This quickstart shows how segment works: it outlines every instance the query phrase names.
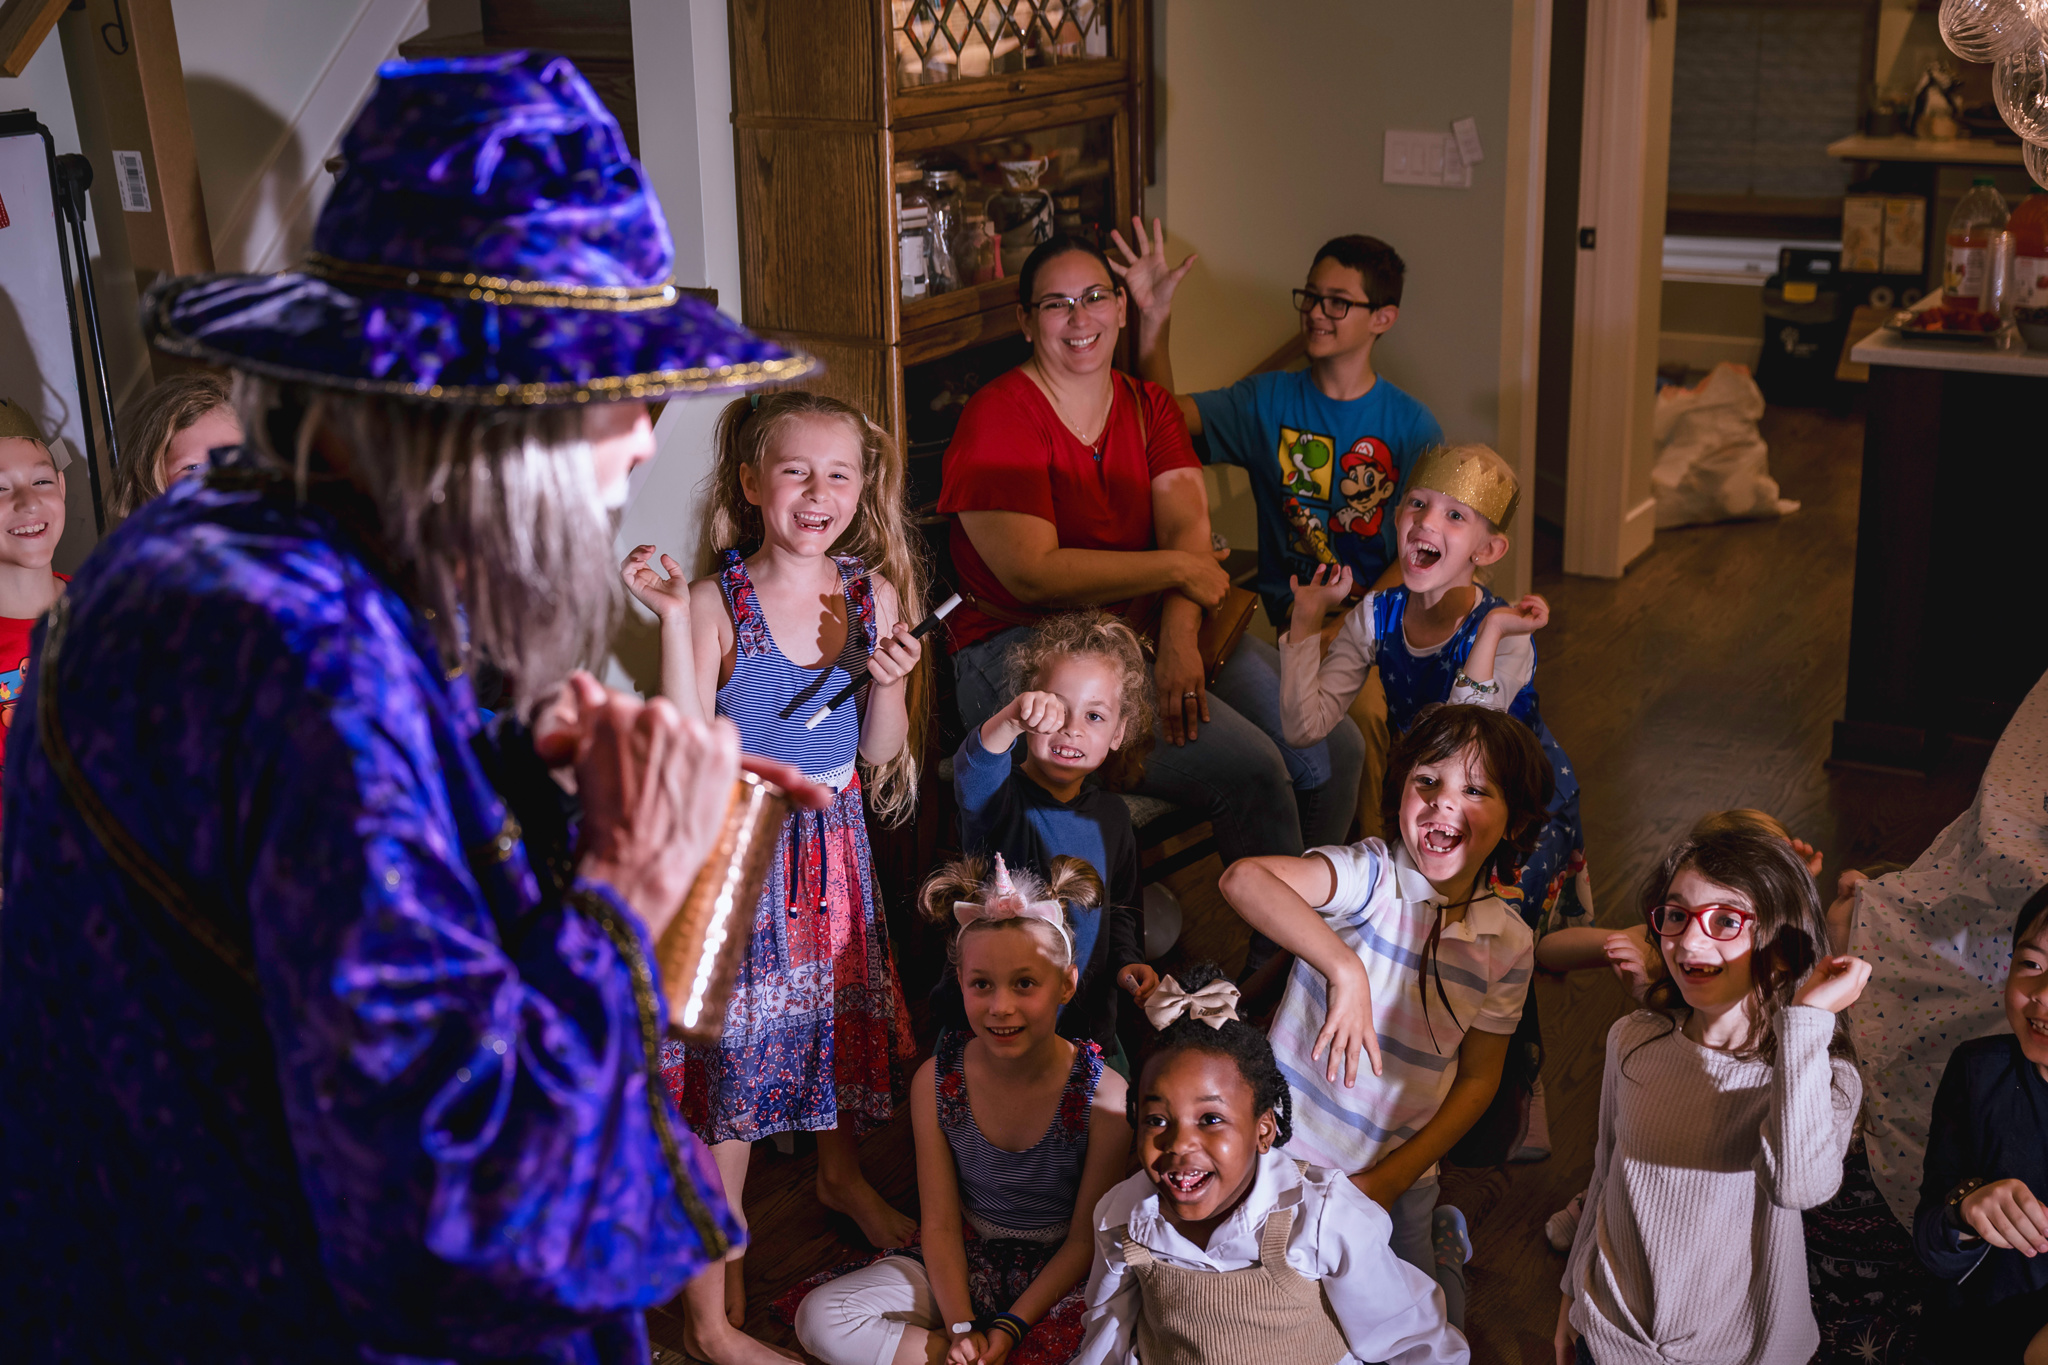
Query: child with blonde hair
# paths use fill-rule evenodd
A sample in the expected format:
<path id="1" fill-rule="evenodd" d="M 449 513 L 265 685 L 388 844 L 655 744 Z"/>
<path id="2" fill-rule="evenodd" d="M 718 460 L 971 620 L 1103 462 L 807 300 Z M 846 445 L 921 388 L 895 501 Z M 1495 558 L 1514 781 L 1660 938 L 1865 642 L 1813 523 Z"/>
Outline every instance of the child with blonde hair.
<path id="1" fill-rule="evenodd" d="M 1508 552 L 1507 530 L 1520 497 L 1515 473 L 1497 453 L 1481 444 L 1433 448 L 1418 459 L 1396 504 L 1395 525 L 1402 583 L 1369 593 L 1345 618 L 1324 654 L 1321 641 L 1325 615 L 1347 599 L 1354 583 L 1349 568 L 1316 568 L 1307 581 L 1290 580 L 1294 596 L 1289 632 L 1281 644 L 1283 722 L 1289 744 L 1312 742 L 1342 719 L 1370 669 L 1377 665 L 1386 694 L 1390 734 L 1407 731 L 1422 708 L 1433 703 L 1470 703 L 1507 711 L 1535 731 L 1556 776 L 1549 820 L 1507 894 L 1538 935 L 1563 925 L 1591 923 L 1593 907 L 1579 816 L 1579 787 L 1568 759 L 1540 718 L 1534 683 L 1536 655 L 1531 636 L 1549 622 L 1549 604 L 1532 594 L 1510 605 L 1490 592 L 1477 579 Z"/>
<path id="2" fill-rule="evenodd" d="M 1054 858 L 1047 879 L 1009 868 L 998 853 L 991 876 L 985 859 L 971 858 L 944 868 L 927 882 L 920 900 L 926 917 L 960 926 L 949 951 L 964 991 L 968 1030 L 948 1030 L 912 1082 L 911 1112 L 916 1145 L 922 1235 L 918 1249 L 888 1256 L 811 1291 L 796 1314 L 797 1333 L 806 1350 L 829 1365 L 971 1365 L 1064 1365 L 1081 1342 L 1083 1305 L 1080 1291 L 1094 1252 L 1089 1213 L 1123 1173 L 1130 1140 L 1124 1080 L 1105 1068 L 1097 1045 L 1061 1038 L 1054 1022 L 1077 988 L 1072 913 L 1099 906 L 1104 888 L 1094 869 L 1076 858 Z"/>
<path id="3" fill-rule="evenodd" d="M 1153 733 L 1152 681 L 1137 632 L 1106 611 L 1083 611 L 1052 616 L 1039 623 L 1011 653 L 1012 700 L 964 738 L 954 757 L 954 781 L 966 853 L 1003 856 L 1010 866 L 1044 874 L 1059 856 L 1080 858 L 1099 870 L 1108 889 L 1101 907 L 1072 907 L 1079 978 L 1075 996 L 1059 1013 L 1059 1031 L 1064 1038 L 1097 1042 L 1114 1070 L 1129 1074 L 1118 1034 L 1118 989 L 1142 1002 L 1158 978 L 1142 954 L 1138 848 L 1128 809 L 1119 797 L 1090 778 L 1113 771 L 1125 782 L 1134 780 Z M 940 1024 L 960 1025 L 960 985 L 947 975 L 933 993 Z"/>
<path id="4" fill-rule="evenodd" d="M 183 479 L 205 473 L 211 448 L 240 444 L 243 434 L 226 378 L 212 372 L 200 371 L 172 376 L 153 386 L 141 397 L 123 425 L 121 458 L 113 476 L 108 511 L 115 519 L 124 519 Z"/>
<path id="5" fill-rule="evenodd" d="M 737 1215 L 752 1142 L 781 1132 L 816 1133 L 818 1201 L 851 1217 L 878 1248 L 902 1245 L 917 1225 L 883 1199 L 861 1171 L 856 1138 L 891 1119 L 915 1047 L 874 879 L 866 828 L 867 810 L 900 821 L 915 807 L 918 741 L 906 695 L 922 652 L 909 626 L 923 616 L 923 566 L 911 548 L 899 458 L 888 436 L 856 409 L 826 395 L 786 391 L 735 400 L 718 419 L 709 548 L 721 570 L 686 586 L 674 560 L 638 546 L 621 566 L 628 588 L 662 620 L 663 693 L 687 713 L 729 716 L 746 751 L 789 762 L 837 794 L 826 810 L 792 812 L 781 833 L 754 916 L 750 948 L 737 973 L 721 1043 L 664 1058 L 687 1121 L 711 1147 Z M 768 1358 L 766 1346 L 720 1328 L 745 1321 L 737 1264 L 701 1275 L 689 1290 L 695 1353 L 717 1362 Z M 864 669 L 867 687 L 811 730 L 805 720 Z"/>

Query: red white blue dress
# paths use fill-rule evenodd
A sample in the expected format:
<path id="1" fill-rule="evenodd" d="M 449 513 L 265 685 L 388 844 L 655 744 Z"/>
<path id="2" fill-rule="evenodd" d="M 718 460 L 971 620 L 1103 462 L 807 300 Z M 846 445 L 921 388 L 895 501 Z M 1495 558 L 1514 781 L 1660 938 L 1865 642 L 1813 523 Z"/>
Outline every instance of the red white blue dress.
<path id="1" fill-rule="evenodd" d="M 840 706 L 816 731 L 805 732 L 802 722 L 849 680 L 841 660 L 824 669 L 798 667 L 783 654 L 772 637 L 740 553 L 729 550 L 720 581 L 737 640 L 734 671 L 717 695 L 717 712 L 735 720 L 745 751 L 790 760 L 838 793 L 825 810 L 795 812 L 784 825 L 754 917 L 751 946 L 738 971 L 721 1042 L 714 1047 L 669 1048 L 663 1068 L 691 1127 L 707 1142 L 756 1139 L 785 1131 L 868 1130 L 887 1122 L 901 1096 L 915 1045 L 875 886 L 858 772 L 859 706 Z M 871 653 L 876 639 L 875 606 L 866 571 L 856 558 L 838 558 L 850 626 Z"/>

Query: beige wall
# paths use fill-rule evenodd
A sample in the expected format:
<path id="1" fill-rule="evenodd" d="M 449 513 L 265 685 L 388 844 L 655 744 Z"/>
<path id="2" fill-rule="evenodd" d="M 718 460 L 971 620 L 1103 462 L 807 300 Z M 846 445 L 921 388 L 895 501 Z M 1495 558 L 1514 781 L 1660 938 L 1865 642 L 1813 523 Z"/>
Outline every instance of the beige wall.
<path id="1" fill-rule="evenodd" d="M 1195 250 L 1202 258 L 1178 295 L 1173 333 L 1176 384 L 1187 392 L 1231 383 L 1298 330 L 1287 292 L 1301 283 L 1317 245 L 1341 233 L 1363 232 L 1384 238 L 1401 252 L 1409 266 L 1402 318 L 1377 351 L 1379 371 L 1431 407 L 1450 440 L 1499 441 L 1512 0 L 1444 0 L 1424 6 L 1385 0 L 1294 0 L 1278 5 L 1231 0 L 1175 0 L 1158 8 L 1157 72 L 1162 90 L 1160 185 L 1147 202 L 1165 211 L 1177 254 Z M 1459 117 L 1475 117 L 1485 153 L 1468 190 L 1382 185 L 1383 135 L 1387 129 L 1444 130 Z M 1216 523 L 1237 544 L 1250 544 L 1255 523 L 1244 479 L 1211 478 Z"/>

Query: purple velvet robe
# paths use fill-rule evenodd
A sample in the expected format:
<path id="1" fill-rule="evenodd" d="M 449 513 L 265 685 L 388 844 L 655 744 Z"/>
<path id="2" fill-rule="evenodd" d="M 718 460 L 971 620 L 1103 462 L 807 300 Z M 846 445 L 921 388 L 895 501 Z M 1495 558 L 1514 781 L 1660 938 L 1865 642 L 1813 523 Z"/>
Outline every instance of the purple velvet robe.
<path id="1" fill-rule="evenodd" d="M 643 931 L 608 888 L 580 883 L 568 906 L 546 899 L 470 747 L 480 719 L 466 678 L 447 676 L 426 627 L 331 516 L 278 490 L 181 487 L 139 513 L 99 549 L 71 586 L 53 696 L 81 772 L 138 845 L 250 952 L 254 985 L 234 974 L 109 859 L 37 742 L 39 657 L 8 737 L 4 807 L 5 901 L 0 913 L 0 1311 L 11 1360 L 352 1361 L 501 1359 L 646 1365 L 643 1310 L 674 1295 L 721 1240 L 739 1237 L 711 1164 L 654 1076 L 662 1010 Z"/>

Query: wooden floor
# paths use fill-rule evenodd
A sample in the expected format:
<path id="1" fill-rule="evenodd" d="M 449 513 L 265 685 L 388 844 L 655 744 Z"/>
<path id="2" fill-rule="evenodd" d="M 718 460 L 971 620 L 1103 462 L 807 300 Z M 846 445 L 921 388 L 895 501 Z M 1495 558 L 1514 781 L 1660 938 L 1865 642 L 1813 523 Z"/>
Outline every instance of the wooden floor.
<path id="1" fill-rule="evenodd" d="M 1539 536 L 1537 589 L 1551 600 L 1554 622 L 1539 638 L 1542 709 L 1581 777 L 1588 854 L 1603 923 L 1630 920 L 1636 882 L 1667 843 L 1707 810 L 1746 805 L 1770 811 L 1826 854 L 1825 884 L 1839 868 L 1912 860 L 1970 800 L 1984 753 L 1959 753 L 1933 778 L 1832 771 L 1822 765 L 1843 697 L 1862 421 L 1817 411 L 1770 411 L 1763 424 L 1776 478 L 1803 509 L 1780 521 L 1662 531 L 1653 550 L 1619 582 L 1563 577 L 1554 546 Z M 1585 973 L 1566 983 L 1538 983 L 1554 1156 L 1544 1162 L 1497 1171 L 1449 1172 L 1445 1189 L 1470 1218 L 1477 1252 L 1470 1269 L 1468 1326 L 1476 1362 L 1548 1365 L 1562 1260 L 1543 1241 L 1542 1225 L 1589 1177 L 1605 1030 L 1629 1003 L 1610 979 Z M 746 1197 L 757 1252 L 748 1259 L 750 1331 L 794 1351 L 794 1335 L 770 1313 L 769 1302 L 794 1282 L 861 1253 L 859 1235 L 812 1200 L 813 1156 L 781 1157 L 759 1146 Z M 1228 961 L 1242 952 L 1242 932 L 1216 895 L 1214 858 L 1171 879 L 1189 914 L 1184 947 Z M 912 1145 L 906 1116 L 863 1142 L 870 1178 L 906 1210 L 915 1205 Z M 656 1310 L 649 1323 L 658 1346 L 681 1350 L 679 1310 Z"/>

